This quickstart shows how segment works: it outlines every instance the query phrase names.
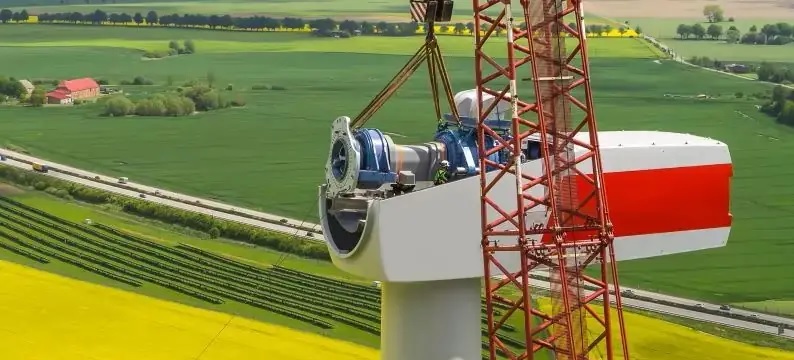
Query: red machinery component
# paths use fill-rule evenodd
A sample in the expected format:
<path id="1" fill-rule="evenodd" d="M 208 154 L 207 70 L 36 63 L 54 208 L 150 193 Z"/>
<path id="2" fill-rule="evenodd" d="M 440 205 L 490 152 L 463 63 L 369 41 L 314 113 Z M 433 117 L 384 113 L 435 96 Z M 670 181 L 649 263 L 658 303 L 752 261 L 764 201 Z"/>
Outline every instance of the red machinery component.
<path id="1" fill-rule="evenodd" d="M 496 171 L 481 171 L 482 251 L 484 266 L 489 352 L 490 360 L 501 354 L 510 359 L 533 359 L 535 353 L 544 349 L 553 351 L 557 359 L 589 359 L 592 351 L 605 351 L 605 359 L 629 358 L 613 244 L 614 237 L 605 193 L 589 73 L 581 0 L 473 0 L 475 16 L 475 67 L 479 115 L 477 123 L 480 169 L 496 169 Z M 521 172 L 521 148 L 530 136 L 541 138 L 543 153 L 543 172 L 537 177 Z M 545 311 L 534 305 L 534 292 L 529 283 L 529 273 L 540 268 L 548 269 L 551 280 L 551 311 Z M 512 103 L 512 138 L 502 137 L 484 121 L 501 100 Z M 507 347 L 495 334 L 512 317 L 523 317 L 525 348 Z M 510 182 L 515 187 L 515 206 L 501 207 L 489 196 L 498 182 Z M 547 224 L 527 224 L 526 213 L 545 208 L 549 220 Z M 498 259 L 500 252 L 520 256 L 520 268 L 508 270 Z M 519 75 L 530 76 L 535 95 L 518 92 Z M 505 166 L 488 159 L 490 155 L 507 150 L 514 160 Z M 514 22 L 512 7 L 518 4 L 525 27 Z M 519 300 L 512 300 L 502 295 L 511 286 L 520 292 Z M 495 316 L 494 307 L 498 304 L 510 306 L 503 316 Z M 495 147 L 487 148 L 484 140 L 486 133 L 499 141 Z M 592 170 L 592 176 L 578 170 L 576 165 L 588 163 Z M 589 144 L 573 138 L 579 133 L 589 133 Z M 507 53 L 489 43 L 504 42 L 506 37 Z M 590 265 L 598 271 L 598 276 L 587 275 L 584 271 Z M 506 30 L 505 38 L 494 37 L 497 27 Z M 584 284 L 594 286 L 598 289 L 585 296 Z M 574 146 L 585 149 L 583 156 L 574 157 Z M 616 314 L 618 331 L 613 333 L 612 317 Z M 576 184 L 575 178 L 586 179 L 586 185 Z M 565 23 L 573 18 L 577 26 L 573 28 Z M 610 294 L 609 281 L 613 282 L 614 298 Z M 496 97 L 494 101 L 484 101 L 488 95 Z M 588 315 L 596 320 L 586 322 Z M 614 299 L 616 308 L 609 306 Z M 592 304 L 599 299 L 602 305 Z M 567 51 L 566 43 L 573 47 Z"/>

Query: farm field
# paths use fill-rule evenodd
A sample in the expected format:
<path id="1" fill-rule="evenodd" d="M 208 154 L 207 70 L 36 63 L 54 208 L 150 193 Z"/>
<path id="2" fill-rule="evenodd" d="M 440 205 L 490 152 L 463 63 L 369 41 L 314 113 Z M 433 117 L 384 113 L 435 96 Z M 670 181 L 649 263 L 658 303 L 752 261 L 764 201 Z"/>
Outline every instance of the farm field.
<path id="1" fill-rule="evenodd" d="M 0 47 L 0 57 L 16 65 L 8 75 L 23 78 L 58 78 L 91 76 L 116 82 L 141 75 L 161 85 L 124 88 L 135 94 L 159 91 L 169 79 L 177 84 L 213 73 L 220 84 L 231 84 L 249 102 L 245 108 L 223 110 L 186 118 L 100 118 L 101 105 L 35 109 L 0 107 L 1 143 L 37 156 L 186 193 L 215 198 L 258 209 L 312 220 L 316 219 L 314 199 L 327 153 L 328 123 L 340 115 L 355 116 L 408 58 L 404 56 L 369 54 L 306 52 L 201 52 L 204 40 L 251 42 L 274 35 L 202 31 L 185 32 L 165 29 L 23 26 L 0 27 L 4 39 L 25 42 L 93 41 L 125 48 L 125 41 L 160 41 L 165 48 L 168 39 L 190 37 L 196 41 L 198 54 L 141 62 L 139 50 L 98 47 Z M 694 69 L 670 62 L 654 63 L 652 54 L 640 41 L 629 39 L 592 39 L 592 71 L 599 121 L 603 130 L 638 129 L 677 131 L 712 137 L 730 144 L 735 166 L 733 197 L 734 230 L 728 248 L 623 264 L 622 277 L 625 285 L 721 302 L 753 302 L 771 299 L 794 299 L 789 283 L 794 275 L 791 262 L 784 256 L 791 228 L 788 221 L 794 196 L 786 181 L 793 173 L 785 166 L 792 149 L 793 130 L 778 125 L 755 110 L 756 100 L 736 99 L 734 93 L 752 94 L 769 90 L 765 85 Z M 407 84 L 368 124 L 396 134 L 399 143 L 425 142 L 435 129 L 426 81 L 421 74 Z M 472 87 L 470 57 L 449 57 L 448 64 L 455 89 Z M 287 91 L 249 91 L 258 83 L 285 86 Z M 48 39 L 43 32 L 62 27 L 64 33 Z M 686 97 L 706 93 L 718 99 L 703 101 Z M 279 34 L 286 43 L 299 36 Z M 398 48 L 405 53 L 411 51 L 406 42 Z M 664 97 L 665 93 L 685 96 L 680 98 Z M 327 39 L 336 45 L 347 40 Z M 61 60 L 55 65 L 50 60 L 54 55 Z"/>
<path id="2" fill-rule="evenodd" d="M 170 14 L 174 13 L 227 14 L 234 16 L 248 16 L 255 15 L 285 17 L 294 16 L 305 18 L 323 18 L 401 22 L 410 22 L 408 1 L 399 2 L 382 0 L 364 2 L 348 0 L 327 1 L 317 0 L 305 0 L 287 1 L 281 0 L 264 2 L 253 0 L 212 1 L 208 0 L 143 1 L 137 0 L 117 0 L 113 3 L 100 3 L 96 0 L 89 3 L 62 4 L 59 0 L 13 0 L 3 3 L 3 6 L 16 10 L 26 9 L 32 14 L 63 12 L 92 12 L 97 9 L 109 12 L 145 13 L 152 10 L 162 14 Z M 461 1 L 455 3 L 452 21 L 470 21 L 472 14 L 471 2 Z"/>
<path id="3" fill-rule="evenodd" d="M 631 25 L 640 25 L 644 33 L 660 40 L 686 59 L 695 56 L 703 56 L 724 61 L 759 62 L 763 61 L 789 63 L 793 61 L 791 55 L 794 51 L 794 44 L 777 46 L 773 45 L 766 46 L 738 44 L 728 44 L 723 40 L 681 40 L 676 33 L 677 26 L 682 23 L 689 25 L 699 23 L 705 27 L 709 26 L 702 17 L 689 17 L 685 18 L 666 19 L 652 18 L 629 18 Z M 726 22 L 718 24 L 726 30 L 731 26 L 736 26 L 742 34 L 748 32 L 751 26 L 756 25 L 759 29 L 765 24 L 782 22 L 792 23 L 791 18 L 772 17 L 763 19 L 745 19 L 739 18 L 733 23 Z"/>
<path id="4" fill-rule="evenodd" d="M 315 317 L 312 327 L 301 323 L 283 323 L 278 316 L 259 309 L 247 312 L 231 309 L 228 297 L 242 290 L 245 277 L 268 273 L 258 279 L 258 289 L 268 289 L 257 298 L 276 297 L 288 288 L 294 292 L 279 303 L 293 316 L 304 314 L 317 300 L 326 304 L 317 306 L 340 320 L 352 316 L 352 309 L 342 310 L 344 299 L 360 301 L 359 314 L 378 313 L 376 289 L 282 268 L 258 268 L 192 247 L 158 245 L 102 225 L 82 226 L 3 197 L 0 201 L 0 280 L 4 285 L 0 298 L 0 307 L 15 326 L 0 329 L 11 336 L 0 337 L 0 357 L 50 357 L 49 349 L 64 348 L 59 353 L 63 359 L 94 357 L 169 359 L 197 355 L 209 359 L 222 359 L 278 356 L 285 359 L 304 359 L 308 353 L 320 357 L 326 350 L 333 359 L 377 359 L 376 351 L 352 343 L 316 338 L 311 333 L 334 336 L 341 325 L 323 316 Z M 724 359 L 729 354 L 743 358 L 794 359 L 794 353 L 753 346 L 716 337 L 682 326 L 628 312 L 627 323 L 633 329 L 630 343 L 633 355 L 637 359 L 654 360 L 696 354 L 699 359 L 712 360 Z M 226 286 L 240 287 L 214 299 L 223 301 L 222 306 L 207 305 L 212 295 L 189 302 L 184 298 L 197 297 L 214 290 L 208 282 L 229 279 Z M 136 274 L 132 267 L 154 279 L 169 276 L 171 289 L 157 287 L 159 299 L 132 294 L 131 290 L 148 295 L 156 285 Z M 364 329 L 348 329 L 345 338 L 374 349 L 376 342 L 362 340 L 369 336 Z M 87 282 L 127 282 L 127 292 Z M 300 296 L 297 289 L 310 287 L 315 300 Z M 41 271 L 53 271 L 59 273 L 71 268 L 70 279 Z M 26 344 L 48 344 L 48 346 L 4 346 L 24 340 Z M 659 350 L 658 343 L 677 343 L 676 347 Z M 194 274 L 211 272 L 214 277 L 199 279 Z M 504 334 L 506 341 L 517 336 L 515 329 Z M 296 347 L 301 349 L 290 358 L 285 352 Z M 38 270 L 11 263 L 35 264 Z M 46 313 L 47 321 L 32 321 Z M 125 251 L 138 247 L 135 256 Z M 321 330 L 326 325 L 333 325 L 333 330 Z M 301 300 L 288 306 L 290 300 Z M 82 264 L 84 271 L 73 264 Z M 116 320 L 107 323 L 109 316 Z M 542 299 L 541 306 L 549 306 Z M 258 320 L 277 324 L 263 324 Z"/>
<path id="5" fill-rule="evenodd" d="M 373 360 L 377 358 L 377 350 L 367 347 L 224 313 L 206 310 L 80 281 L 0 260 L 0 281 L 3 285 L 0 295 L 0 310 L 4 315 L 4 320 L 0 326 L 0 358 L 9 359 L 55 358 L 67 360 L 94 358 L 167 360 L 198 357 L 210 360 L 250 358 L 272 358 L 302 360 L 311 357 L 346 360 Z M 5 255 L 5 250 L 0 249 L 0 255 Z"/>
<path id="6" fill-rule="evenodd" d="M 317 38 L 303 32 L 235 32 L 186 29 L 143 28 L 112 26 L 93 27 L 81 26 L 12 24 L 0 27 L 0 47 L 4 48 L 0 56 L 14 56 L 5 52 L 24 52 L 28 48 L 46 48 L 50 51 L 62 51 L 66 48 L 118 48 L 134 50 L 165 50 L 170 40 L 192 39 L 197 42 L 199 54 L 277 52 L 377 54 L 382 55 L 412 55 L 422 43 L 422 37 L 387 37 L 365 36 L 343 39 Z M 613 57 L 648 58 L 656 56 L 645 44 L 635 39 L 625 38 L 594 38 L 587 43 L 592 57 Z M 472 38 L 468 36 L 443 36 L 440 41 L 445 55 L 453 57 L 471 57 Z M 491 49 L 501 49 L 502 44 L 490 43 Z"/>

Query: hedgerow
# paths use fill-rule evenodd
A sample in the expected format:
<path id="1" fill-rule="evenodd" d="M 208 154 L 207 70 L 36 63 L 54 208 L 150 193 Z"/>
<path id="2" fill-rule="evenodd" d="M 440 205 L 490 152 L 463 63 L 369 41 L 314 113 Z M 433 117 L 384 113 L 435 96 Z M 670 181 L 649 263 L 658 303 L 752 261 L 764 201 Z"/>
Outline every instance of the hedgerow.
<path id="1" fill-rule="evenodd" d="M 330 261 L 330 256 L 324 243 L 315 241 L 307 241 L 279 233 L 248 225 L 209 216 L 110 193 L 102 190 L 96 189 L 0 164 L 0 177 L 19 185 L 40 188 L 39 182 L 47 189 L 63 190 L 64 197 L 72 198 L 76 200 L 94 204 L 108 204 L 119 206 L 121 210 L 130 214 L 182 226 L 207 233 L 213 228 L 217 228 L 222 237 L 245 242 L 296 255 L 307 258 Z M 1 200 L 17 205 L 18 202 L 6 198 Z"/>

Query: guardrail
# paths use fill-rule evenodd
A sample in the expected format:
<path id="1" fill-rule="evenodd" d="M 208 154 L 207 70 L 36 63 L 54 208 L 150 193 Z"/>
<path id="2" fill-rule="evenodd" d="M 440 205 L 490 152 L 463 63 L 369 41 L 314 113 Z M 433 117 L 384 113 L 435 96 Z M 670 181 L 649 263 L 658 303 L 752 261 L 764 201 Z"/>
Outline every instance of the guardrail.
<path id="1" fill-rule="evenodd" d="M 775 327 L 782 325 L 786 329 L 794 330 L 794 326 L 786 323 L 777 322 L 770 320 L 743 314 L 738 314 L 727 311 L 710 309 L 693 305 L 684 304 L 677 302 L 629 293 L 624 290 L 621 295 L 621 297 L 673 307 L 734 319 Z M 551 278 L 539 275 L 531 274 L 529 278 L 552 282 Z M 590 291 L 599 290 L 595 286 L 584 285 L 583 288 Z M 615 290 L 609 290 L 609 294 L 615 294 Z M 659 312 L 655 310 L 653 312 Z"/>
<path id="2" fill-rule="evenodd" d="M 276 220 L 262 217 L 246 213 L 205 204 L 198 200 L 192 201 L 170 196 L 157 192 L 146 191 L 129 185 L 105 180 L 98 176 L 90 176 L 48 165 L 48 170 L 98 183 L 147 195 L 161 198 L 227 214 L 234 215 L 254 220 L 304 231 L 308 233 L 322 235 L 322 231 L 302 225 L 292 224 L 286 219 Z M 32 166 L 35 162 L 4 153 L 5 158 Z M 309 239 L 321 241 L 313 238 L 313 235 L 297 235 Z M 268 229 L 269 230 L 291 235 L 296 235 L 276 230 Z"/>

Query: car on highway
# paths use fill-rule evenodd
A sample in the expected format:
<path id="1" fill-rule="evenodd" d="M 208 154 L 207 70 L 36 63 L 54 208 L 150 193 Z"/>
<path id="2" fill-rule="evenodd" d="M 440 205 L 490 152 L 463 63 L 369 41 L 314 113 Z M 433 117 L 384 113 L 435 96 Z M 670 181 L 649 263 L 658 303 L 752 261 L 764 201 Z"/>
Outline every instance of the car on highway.
<path id="1" fill-rule="evenodd" d="M 729 305 L 721 305 L 719 309 L 723 311 L 730 311 L 731 309 Z"/>

